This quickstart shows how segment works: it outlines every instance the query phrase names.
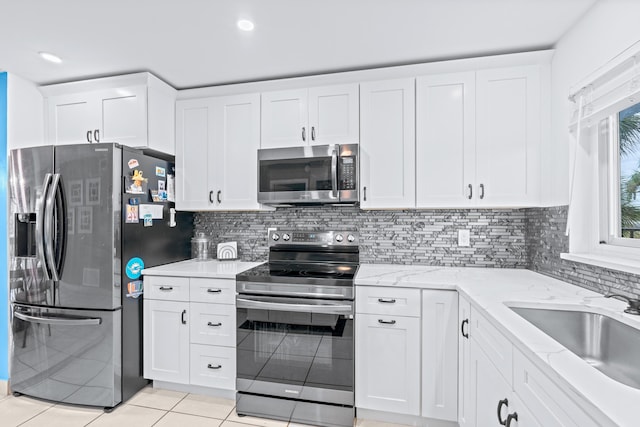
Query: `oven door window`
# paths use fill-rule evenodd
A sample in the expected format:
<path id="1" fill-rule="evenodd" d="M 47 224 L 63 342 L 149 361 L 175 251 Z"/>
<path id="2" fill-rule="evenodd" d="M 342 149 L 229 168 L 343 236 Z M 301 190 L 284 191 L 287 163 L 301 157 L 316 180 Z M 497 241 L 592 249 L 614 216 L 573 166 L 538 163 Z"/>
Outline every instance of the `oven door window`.
<path id="1" fill-rule="evenodd" d="M 261 160 L 259 174 L 260 192 L 286 192 L 297 191 L 301 192 L 310 191 L 328 191 L 332 190 L 331 164 L 332 158 L 328 156 L 326 157 L 321 157 L 294 159 L 274 160 Z"/>
<path id="2" fill-rule="evenodd" d="M 353 339 L 354 325 L 352 315 L 313 313 L 243 308 L 237 308 L 237 336 L 238 378 L 253 382 L 282 384 L 289 385 L 288 391 L 294 393 L 302 388 L 327 389 L 353 392 Z"/>

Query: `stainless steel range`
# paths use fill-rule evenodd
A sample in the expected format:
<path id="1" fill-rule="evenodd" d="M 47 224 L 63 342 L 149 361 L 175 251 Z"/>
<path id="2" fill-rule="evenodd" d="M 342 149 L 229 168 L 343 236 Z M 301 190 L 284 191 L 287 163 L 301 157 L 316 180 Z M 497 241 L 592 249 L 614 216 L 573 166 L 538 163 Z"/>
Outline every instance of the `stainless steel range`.
<path id="1" fill-rule="evenodd" d="M 280 231 L 269 233 L 269 262 L 237 275 L 237 411 L 239 415 L 248 415 L 325 426 L 352 426 L 354 417 L 354 279 L 359 263 L 359 235 L 353 231 L 326 232 Z"/>

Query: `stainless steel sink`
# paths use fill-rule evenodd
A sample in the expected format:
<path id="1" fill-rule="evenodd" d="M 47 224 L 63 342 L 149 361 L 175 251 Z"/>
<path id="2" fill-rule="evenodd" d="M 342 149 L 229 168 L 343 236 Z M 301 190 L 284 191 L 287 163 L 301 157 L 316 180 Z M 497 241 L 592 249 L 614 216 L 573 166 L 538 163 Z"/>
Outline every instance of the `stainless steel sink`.
<path id="1" fill-rule="evenodd" d="M 636 329 L 605 315 L 582 311 L 573 311 L 550 309 L 509 307 L 516 313 L 531 323 L 604 374 L 617 381 L 640 390 L 640 330 Z"/>

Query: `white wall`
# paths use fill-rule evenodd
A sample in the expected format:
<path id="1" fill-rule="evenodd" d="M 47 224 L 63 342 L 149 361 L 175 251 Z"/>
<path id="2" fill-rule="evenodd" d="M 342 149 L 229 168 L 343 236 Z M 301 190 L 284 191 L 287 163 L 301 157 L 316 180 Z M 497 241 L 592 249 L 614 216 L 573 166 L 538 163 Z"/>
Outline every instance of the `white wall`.
<path id="1" fill-rule="evenodd" d="M 574 106 L 567 98 L 571 89 L 576 89 L 578 84 L 617 55 L 640 39 L 640 0 L 600 0 L 558 42 L 552 64 L 551 137 L 549 150 L 542 150 L 549 156 L 544 158 L 544 194 L 548 195 L 545 205 L 563 205 L 569 202 L 569 166 L 573 159 L 573 149 L 568 129 L 569 117 Z"/>
<path id="2" fill-rule="evenodd" d="M 36 85 L 14 74 L 8 73 L 7 108 L 7 144 L 9 150 L 16 148 L 43 145 L 45 141 L 44 126 L 44 104 L 43 97 L 38 90 Z"/>

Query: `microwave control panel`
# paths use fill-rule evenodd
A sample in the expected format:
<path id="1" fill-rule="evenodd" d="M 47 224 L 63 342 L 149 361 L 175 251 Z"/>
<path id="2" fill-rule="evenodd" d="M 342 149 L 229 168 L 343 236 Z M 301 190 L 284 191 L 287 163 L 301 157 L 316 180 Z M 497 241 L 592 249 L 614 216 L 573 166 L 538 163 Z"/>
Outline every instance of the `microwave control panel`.
<path id="1" fill-rule="evenodd" d="M 357 173 L 355 157 L 351 156 L 344 156 L 339 158 L 339 178 L 340 182 L 339 189 L 342 190 L 356 190 L 357 182 L 356 172 Z"/>

